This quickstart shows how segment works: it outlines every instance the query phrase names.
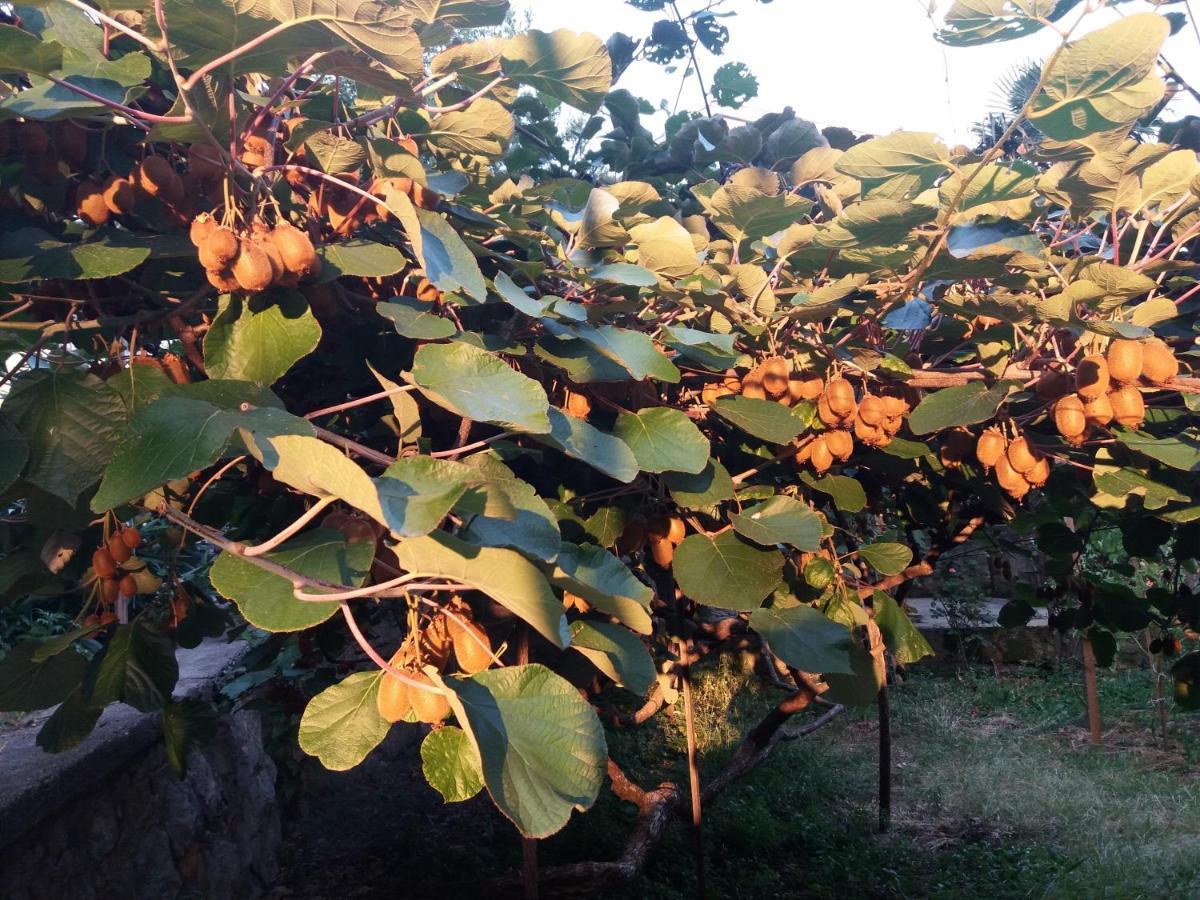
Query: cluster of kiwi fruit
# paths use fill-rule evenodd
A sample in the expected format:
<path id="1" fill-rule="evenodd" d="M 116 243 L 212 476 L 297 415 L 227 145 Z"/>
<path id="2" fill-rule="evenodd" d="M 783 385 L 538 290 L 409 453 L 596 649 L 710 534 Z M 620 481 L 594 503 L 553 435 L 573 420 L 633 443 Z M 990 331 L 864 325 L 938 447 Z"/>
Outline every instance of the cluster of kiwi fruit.
<path id="1" fill-rule="evenodd" d="M 791 364 L 783 357 L 773 356 L 765 359 L 743 376 L 738 376 L 735 370 L 728 370 L 721 382 L 710 383 L 703 388 L 701 398 L 706 405 L 710 405 L 721 397 L 737 394 L 754 399 L 769 399 L 791 406 L 802 400 L 815 400 L 819 396 L 822 382 L 819 375 L 799 373 L 793 373 Z"/>
<path id="2" fill-rule="evenodd" d="M 1044 486 L 1049 478 L 1051 469 L 1049 458 L 1030 442 L 1025 435 L 1016 430 L 1010 438 L 999 428 L 993 426 L 983 431 L 975 445 L 975 457 L 985 470 L 992 470 L 1000 487 L 1013 499 L 1020 500 L 1032 489 Z M 970 433 L 957 430 L 949 434 L 942 447 L 941 456 L 944 463 L 949 460 L 950 467 L 954 467 L 954 460 L 961 462 L 960 452 L 963 441 L 961 435 Z"/>
<path id="3" fill-rule="evenodd" d="M 219 151 L 214 145 L 195 144 L 190 146 L 186 154 L 187 170 L 181 174 L 168 156 L 151 153 L 144 157 L 128 176 L 123 177 L 113 173 L 102 179 L 84 177 L 75 188 L 75 211 L 77 216 L 90 226 L 100 226 L 113 217 L 132 213 L 139 202 L 149 200 L 157 201 L 171 225 L 183 225 L 192 219 L 194 199 L 220 180 L 225 171 Z"/>
<path id="4" fill-rule="evenodd" d="M 114 532 L 92 555 L 92 568 L 96 578 L 96 588 L 99 599 L 99 610 L 84 621 L 84 625 L 107 624 L 116 621 L 115 604 L 120 597 L 131 598 L 139 593 L 138 585 L 133 573 L 122 567 L 133 558 L 133 552 L 143 541 L 137 528 L 127 527 Z"/>
<path id="5" fill-rule="evenodd" d="M 648 548 L 651 556 L 657 565 L 666 568 L 672 564 L 676 547 L 683 541 L 687 534 L 685 523 L 679 517 L 663 514 L 659 514 L 646 519 L 631 519 L 625 526 L 616 542 L 616 549 L 620 555 L 631 555 Z"/>
<path id="6" fill-rule="evenodd" d="M 77 169 L 86 161 L 88 149 L 88 131 L 77 123 L 69 120 L 53 123 L 48 126 L 32 120 L 20 121 L 10 119 L 0 122 L 0 157 L 8 158 L 18 154 L 21 158 L 26 170 L 36 179 L 49 185 L 61 177 L 59 163 L 63 162 L 72 169 Z"/>
<path id="7" fill-rule="evenodd" d="M 819 474 L 828 470 L 836 461 L 845 462 L 852 456 L 856 439 L 868 447 L 882 449 L 889 444 L 902 427 L 904 418 L 912 409 L 912 400 L 904 389 L 888 387 L 878 394 L 867 393 L 859 400 L 852 384 L 844 378 L 836 375 L 827 382 L 819 382 L 819 392 L 816 397 L 818 417 L 827 429 L 800 446 L 793 458 L 798 465 L 808 464 Z"/>
<path id="8" fill-rule="evenodd" d="M 1131 429 L 1139 429 L 1145 418 L 1145 405 L 1140 386 L 1144 384 L 1157 387 L 1165 386 L 1179 374 L 1179 363 L 1170 347 L 1157 338 L 1143 341 L 1119 339 L 1110 343 L 1105 354 L 1092 354 L 1083 358 L 1076 368 L 1074 391 L 1059 398 L 1054 405 L 1055 425 L 1060 435 L 1069 443 L 1076 445 L 1083 443 L 1092 428 L 1103 428 L 1113 422 Z"/>
<path id="9" fill-rule="evenodd" d="M 200 213 L 192 222 L 189 235 L 211 285 L 224 292 L 239 290 L 251 293 L 262 292 L 273 285 L 294 286 L 301 281 L 316 278 L 321 272 L 321 260 L 306 232 L 281 219 L 273 227 L 256 218 L 247 229 L 235 230 L 233 217 L 227 216 L 221 223 L 209 213 Z"/>
<path id="10" fill-rule="evenodd" d="M 488 668 L 494 659 L 490 637 L 474 620 L 470 606 L 462 598 L 454 597 L 421 630 L 412 630 L 389 661 L 392 666 L 402 671 L 412 680 L 433 687 L 433 682 L 421 667 L 429 664 L 442 672 L 448 664 L 452 654 L 460 671 L 472 675 Z M 450 706 L 443 692 L 421 690 L 385 671 L 377 697 L 377 705 L 380 715 L 389 722 L 406 721 L 410 714 L 418 721 L 430 724 L 441 723 L 451 712 Z"/>

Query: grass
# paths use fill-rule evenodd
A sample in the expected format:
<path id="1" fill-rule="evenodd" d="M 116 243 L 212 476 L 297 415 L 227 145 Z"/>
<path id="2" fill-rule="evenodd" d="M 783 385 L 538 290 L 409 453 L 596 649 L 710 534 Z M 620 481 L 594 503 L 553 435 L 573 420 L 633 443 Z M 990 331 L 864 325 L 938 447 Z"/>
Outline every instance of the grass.
<path id="1" fill-rule="evenodd" d="M 704 814 L 709 897 L 1148 897 L 1200 895 L 1200 791 L 1193 772 L 1200 755 L 1200 724 L 1181 714 L 1172 719 L 1172 745 L 1160 748 L 1151 733 L 1150 674 L 1142 669 L 1103 674 L 1100 683 L 1107 742 L 1099 749 L 1088 745 L 1078 673 L 1065 667 L 1057 672 L 1022 668 L 998 678 L 990 670 L 916 671 L 892 691 L 895 774 L 893 828 L 885 835 L 876 834 L 877 727 L 873 711 L 852 712 L 815 735 L 783 747 L 768 763 L 724 793 Z M 699 744 L 705 771 L 716 772 L 741 735 L 780 695 L 761 688 L 727 662 L 701 676 L 696 690 Z M 609 734 L 611 753 L 639 783 L 649 787 L 667 778 L 687 784 L 679 761 L 684 745 L 683 722 L 660 717 L 648 727 Z M 604 793 L 591 815 L 575 817 L 565 831 L 542 844 L 542 863 L 615 857 L 632 822 L 632 811 Z M 695 895 L 692 838 L 675 828 L 652 859 L 650 874 L 631 895 L 658 900 Z"/>

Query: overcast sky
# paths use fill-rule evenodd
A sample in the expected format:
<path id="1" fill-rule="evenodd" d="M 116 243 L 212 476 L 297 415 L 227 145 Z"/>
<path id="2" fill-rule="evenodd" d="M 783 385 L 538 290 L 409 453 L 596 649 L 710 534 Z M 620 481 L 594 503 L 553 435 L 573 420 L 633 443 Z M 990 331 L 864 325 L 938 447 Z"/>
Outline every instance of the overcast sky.
<path id="1" fill-rule="evenodd" d="M 951 47 L 936 42 L 926 9 L 928 0 L 775 0 L 767 5 L 753 0 L 727 0 L 715 11 L 735 11 L 736 17 L 722 19 L 733 35 L 721 58 L 700 50 L 700 66 L 707 79 L 725 61 L 744 61 L 759 78 L 760 95 L 736 113 L 750 118 L 788 106 L 820 126 L 841 125 L 861 132 L 884 133 L 897 129 L 936 132 L 950 143 L 974 143 L 969 127 L 996 106 L 995 86 L 1016 63 L 1042 59 L 1053 49 L 1057 36 L 1044 30 L 1024 39 L 975 47 Z M 618 30 L 639 38 L 648 34 L 654 21 L 668 14 L 641 12 L 621 0 L 514 0 L 514 6 L 530 9 L 533 27 L 545 30 L 560 28 L 590 31 L 604 38 Z M 660 66 L 640 62 L 628 70 L 618 84 L 658 106 L 660 99 L 674 105 L 684 68 L 668 75 Z M 1190 25 L 1168 40 L 1163 53 L 1191 84 L 1200 86 L 1200 42 Z M 1171 117 L 1200 113 L 1200 105 L 1180 94 L 1170 109 Z M 694 78 L 685 88 L 681 109 L 703 107 Z M 1091 17 L 1087 30 L 1116 19 L 1116 14 L 1107 10 Z M 1120 7 L 1124 14 L 1144 11 L 1150 4 L 1134 2 Z M 679 0 L 683 13 L 700 6 L 700 0 Z M 1200 13 L 1200 2 L 1192 0 L 1192 6 Z M 1167 9 L 1184 11 L 1183 3 Z M 939 11 L 950 3 L 938 2 Z"/>

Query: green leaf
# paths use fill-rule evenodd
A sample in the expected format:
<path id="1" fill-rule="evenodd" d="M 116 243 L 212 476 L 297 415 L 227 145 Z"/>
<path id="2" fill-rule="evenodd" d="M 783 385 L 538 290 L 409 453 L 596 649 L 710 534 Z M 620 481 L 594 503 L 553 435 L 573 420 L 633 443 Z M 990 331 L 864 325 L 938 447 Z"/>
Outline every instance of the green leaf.
<path id="1" fill-rule="evenodd" d="M 437 213 L 417 208 L 414 213 L 420 224 L 420 241 L 419 254 L 427 278 L 441 290 L 455 293 L 460 290 L 481 303 L 487 300 L 486 285 L 477 261 L 460 236 L 443 216 Z"/>
<path id="2" fill-rule="evenodd" d="M 131 419 L 174 387 L 174 383 L 165 373 L 155 366 L 138 364 L 128 366 L 105 380 L 105 384 L 120 395 Z"/>
<path id="3" fill-rule="evenodd" d="M 853 640 L 847 627 L 831 620 L 816 609 L 804 605 L 788 608 L 758 608 L 750 616 L 750 626 L 764 638 L 773 653 L 790 666 L 805 672 L 855 674 L 850 657 Z"/>
<path id="4" fill-rule="evenodd" d="M 891 542 L 877 542 L 860 546 L 858 552 L 860 557 L 878 571 L 881 575 L 890 576 L 902 572 L 911 562 L 913 558 L 913 552 L 911 548 L 903 544 Z"/>
<path id="5" fill-rule="evenodd" d="M 700 473 L 667 472 L 663 474 L 663 480 L 676 504 L 685 509 L 708 509 L 721 502 L 733 499 L 736 494 L 731 476 L 722 464 L 714 459 L 710 459 Z"/>
<path id="6" fill-rule="evenodd" d="M 300 435 L 283 435 L 256 442 L 252 449 L 276 480 L 320 499 L 335 497 L 370 516 L 381 524 L 390 527 L 381 505 L 376 485 L 363 469 L 341 450 L 317 438 Z"/>
<path id="7" fill-rule="evenodd" d="M 650 378 L 670 383 L 678 383 L 680 379 L 679 369 L 657 349 L 648 335 L 610 325 L 565 327 L 546 322 L 548 331 L 556 337 L 581 340 L 594 348 L 601 354 L 622 366 L 633 380 L 639 381 Z"/>
<path id="8" fill-rule="evenodd" d="M 0 415 L 0 493 L 8 489 L 19 477 L 29 457 L 29 445 L 18 429 L 6 416 Z"/>
<path id="9" fill-rule="evenodd" d="M 883 635 L 886 646 L 898 664 L 907 665 L 914 663 L 925 657 L 935 655 L 932 648 L 897 601 L 889 595 L 881 591 L 875 591 L 872 598 L 873 619 Z"/>
<path id="10" fill-rule="evenodd" d="M 478 752 L 465 732 L 456 726 L 448 725 L 432 731 L 423 740 L 420 750 L 423 773 L 428 783 L 449 803 L 463 802 L 477 795 L 484 787 L 482 767 Z"/>
<path id="11" fill-rule="evenodd" d="M 1043 74 L 1044 87 L 1035 98 L 1029 117 L 1032 124 L 1055 140 L 1069 141 L 1131 125 L 1157 105 L 1164 94 L 1164 82 L 1154 70 L 1158 54 L 1171 28 L 1165 17 L 1152 13 L 1142 13 L 1126 17 L 1069 43 L 1058 58 L 1049 60 Z"/>
<path id="12" fill-rule="evenodd" d="M 715 69 L 711 90 L 712 96 L 720 106 L 737 109 L 758 95 L 759 87 L 758 80 L 744 63 L 737 62 L 728 62 Z"/>
<path id="13" fill-rule="evenodd" d="M 150 245 L 119 233 L 105 233 L 87 242 L 67 243 L 58 241 L 45 232 L 35 228 L 25 227 L 0 235 L 0 283 L 18 284 L 39 279 L 86 280 L 113 277 L 127 273 L 145 261 L 150 255 Z"/>
<path id="14" fill-rule="evenodd" d="M 502 51 L 501 66 L 505 75 L 587 113 L 596 113 L 613 83 L 610 55 L 603 43 L 593 35 L 561 29 L 549 33 L 533 29 L 506 40 Z"/>
<path id="15" fill-rule="evenodd" d="M 125 407 L 119 395 L 94 376 L 66 368 L 34 370 L 14 381 L 2 408 L 9 422 L 20 434 L 29 450 L 24 479 L 71 505 L 86 488 L 97 481 L 118 444 L 126 421 Z"/>
<path id="16" fill-rule="evenodd" d="M 735 365 L 738 355 L 734 347 L 735 336 L 731 334 L 716 334 L 680 326 L 663 328 L 663 339 L 666 344 L 691 360 L 715 372 L 720 372 Z"/>
<path id="17" fill-rule="evenodd" d="M 469 344 L 457 341 L 451 343 L 423 345 L 416 353 L 410 378 L 431 401 L 460 416 L 508 429 L 546 435 L 552 430 L 547 412 L 549 403 L 544 390 L 539 383 L 509 367 L 501 358 Z"/>
<path id="18" fill-rule="evenodd" d="M 76 687 L 46 721 L 38 733 L 36 740 L 37 746 L 49 753 L 61 753 L 72 749 L 80 744 L 91 734 L 103 711 L 103 707 L 91 705 L 85 696 L 82 687 Z"/>
<path id="19" fill-rule="evenodd" d="M 673 563 L 673 572 L 680 589 L 694 600 L 706 605 L 742 611 L 754 610 L 781 582 L 784 558 L 778 551 L 761 549 L 746 541 L 733 531 L 727 531 L 714 538 L 699 534 L 690 535 L 677 547 Z"/>
<path id="20" fill-rule="evenodd" d="M 400 250 L 394 247 L 360 238 L 355 238 L 321 246 L 317 251 L 323 261 L 323 280 L 331 280 L 339 276 L 356 277 L 385 277 L 399 273 L 408 267 L 408 260 Z"/>
<path id="21" fill-rule="evenodd" d="M 696 248 L 691 235 L 681 224 L 671 217 L 664 216 L 657 219 L 636 225 L 629 229 L 632 241 L 637 246 L 638 264 L 664 277 L 679 278 L 693 273 L 700 265 Z"/>
<path id="22" fill-rule="evenodd" d="M 501 104 L 490 98 L 482 98 L 473 102 L 465 109 L 439 114 L 433 120 L 426 135 L 430 143 L 440 152 L 473 156 L 496 157 L 502 156 L 514 132 L 514 122 L 512 114 Z"/>
<path id="23" fill-rule="evenodd" d="M 778 444 L 787 444 L 805 430 L 805 422 L 796 415 L 791 408 L 771 400 L 758 399 L 738 395 L 719 397 L 711 408 L 721 417 L 752 436 Z"/>
<path id="24" fill-rule="evenodd" d="M 913 197 L 934 184 L 949 168 L 947 149 L 934 134 L 898 131 L 885 136 L 871 139 L 855 145 L 845 152 L 834 165 L 837 172 L 861 180 L 864 186 L 864 196 L 869 196 L 883 188 L 882 194 L 891 197 Z"/>
<path id="25" fill-rule="evenodd" d="M 410 339 L 428 341 L 442 340 L 453 336 L 459 331 L 451 320 L 434 314 L 431 305 L 412 297 L 395 297 L 392 301 L 375 304 L 375 311 L 390 320 L 399 334 Z"/>
<path id="26" fill-rule="evenodd" d="M 163 626 L 143 613 L 131 623 L 117 626 L 89 675 L 89 699 L 91 704 L 102 707 L 115 702 L 123 702 L 143 712 L 157 711 L 170 701 L 178 676 L 174 642 Z"/>
<path id="27" fill-rule="evenodd" d="M 241 429 L 261 439 L 289 433 L 313 435 L 311 423 L 277 409 L 262 407 L 244 413 L 227 410 L 203 400 L 167 395 L 150 404 L 134 420 L 125 439 L 104 471 L 104 478 L 91 503 L 93 511 L 102 512 L 142 495 L 163 484 L 209 466 L 221 456 L 234 430 Z M 202 382 L 214 386 L 219 382 Z"/>
<path id="28" fill-rule="evenodd" d="M 85 657 L 72 651 L 56 654 L 39 663 L 34 660 L 42 644 L 32 640 L 23 640 L 14 644 L 0 661 L 0 712 L 29 712 L 48 708 L 65 700 L 82 681 L 88 662 Z"/>
<path id="29" fill-rule="evenodd" d="M 1139 431 L 1130 431 L 1122 429 L 1114 432 L 1117 439 L 1127 447 L 1173 468 L 1187 472 L 1200 471 L 1200 437 L 1191 429 L 1176 436 L 1158 439 L 1149 434 Z"/>
<path id="30" fill-rule="evenodd" d="M 338 602 L 301 601 L 294 597 L 292 583 L 288 578 L 269 572 L 234 554 L 223 551 L 217 558 L 210 571 L 210 579 L 214 589 L 237 604 L 241 615 L 254 626 L 270 632 L 290 632 L 303 630 L 324 622 L 338 612 Z M 347 544 L 340 532 L 318 528 L 304 533 L 286 542 L 281 549 L 265 554 L 263 558 L 305 576 L 338 585 L 357 587 L 364 583 L 374 557 L 374 546 L 369 542 Z M 308 593 L 319 592 L 314 588 L 305 588 Z"/>
<path id="31" fill-rule="evenodd" d="M 586 463 L 607 475 L 624 483 L 629 483 L 637 477 L 639 470 L 637 461 L 628 445 L 623 441 L 596 428 L 584 420 L 567 414 L 555 407 L 549 407 L 548 412 L 552 431 L 547 435 L 536 436 L 536 440 L 558 449 L 568 456 Z"/>
<path id="32" fill-rule="evenodd" d="M 302 145 L 306 156 L 314 161 L 321 171 L 335 176 L 358 172 L 367 159 L 366 151 L 360 143 L 327 130 L 321 130 L 308 135 Z"/>
<path id="33" fill-rule="evenodd" d="M 386 523 L 392 533 L 402 537 L 412 537 L 427 534 L 435 529 L 463 495 L 473 474 L 469 468 L 455 461 L 435 459 L 427 456 L 411 456 L 402 458 L 390 466 L 374 481 Z"/>
<path id="34" fill-rule="evenodd" d="M 382 670 L 355 673 L 313 697 L 306 707 L 299 724 L 299 745 L 304 752 L 317 758 L 326 769 L 333 771 L 346 771 L 358 765 L 387 735 L 391 725 L 378 713 L 377 698 Z"/>
<path id="35" fill-rule="evenodd" d="M 571 646 L 617 684 L 640 696 L 645 696 L 656 680 L 657 675 L 652 658 L 643 642 L 623 626 L 608 622 L 579 620 L 571 625 Z"/>
<path id="36" fill-rule="evenodd" d="M 709 441 L 683 412 L 667 407 L 641 409 L 638 413 L 620 412 L 613 433 L 630 447 L 641 470 L 654 473 L 671 471 L 695 474 L 702 472 L 708 464 L 710 449 Z"/>
<path id="37" fill-rule="evenodd" d="M 992 419 L 999 407 L 1013 390 L 1014 386 L 1012 382 L 1001 381 L 990 387 L 982 382 L 971 382 L 963 385 L 942 389 L 927 395 L 912 412 L 907 421 L 910 428 L 914 434 L 923 435 L 951 427 L 981 423 Z"/>
<path id="38" fill-rule="evenodd" d="M 586 810 L 594 803 L 603 783 L 607 753 L 604 731 L 594 710 L 574 686 L 542 665 L 534 664 L 484 671 L 468 679 L 447 679 L 451 702 L 459 721 L 479 752 L 485 785 L 499 810 L 511 820 L 525 837 L 545 838 L 563 828 L 573 809 Z"/>
<path id="39" fill-rule="evenodd" d="M 565 648 L 570 641 L 562 605 L 551 590 L 545 578 L 537 568 L 520 554 L 508 549 L 474 546 L 444 533 L 436 532 L 431 535 L 403 540 L 395 549 L 401 568 L 420 577 L 442 578 L 463 583 L 484 593 L 527 622 L 557 647 Z"/>
<path id="40" fill-rule="evenodd" d="M 790 193 L 771 195 L 752 187 L 728 184 L 718 188 L 707 201 L 707 211 L 714 224 L 735 242 L 754 241 L 782 231 L 805 215 L 812 208 L 812 203 Z"/>
<path id="41" fill-rule="evenodd" d="M 820 479 L 808 482 L 816 489 L 831 496 L 838 509 L 850 513 L 857 513 L 866 507 L 867 499 L 865 491 L 860 483 L 855 479 L 848 476 L 836 475 L 827 475 Z"/>
<path id="42" fill-rule="evenodd" d="M 293 291 L 277 291 L 247 299 L 239 295 L 226 295 L 221 298 L 218 311 L 204 340 L 205 366 L 210 377 L 248 381 L 264 385 L 271 385 L 317 347 L 322 331 L 303 295 Z"/>
<path id="43" fill-rule="evenodd" d="M 168 760 L 177 776 L 181 778 L 186 775 L 186 763 L 188 755 L 192 750 L 202 748 L 212 740 L 216 733 L 219 714 L 216 708 L 210 703 L 196 699 L 185 699 L 178 702 L 170 702 L 162 709 L 162 726 L 165 750 Z"/>
<path id="44" fill-rule="evenodd" d="M 467 465 L 481 474 L 485 487 L 502 493 L 507 500 L 508 508 L 503 516 L 478 515 L 468 520 L 460 536 L 471 543 L 492 547 L 506 547 L 520 551 L 533 558 L 549 562 L 557 556 L 561 539 L 557 521 L 546 503 L 528 483 L 514 476 L 512 472 L 498 460 L 485 454 L 481 454 L 469 459 Z"/>
<path id="45" fill-rule="evenodd" d="M 599 611 L 616 618 L 627 627 L 638 633 L 647 635 L 651 633 L 650 603 L 653 597 L 653 591 L 640 581 L 618 557 L 600 547 L 588 544 L 581 546 L 564 542 L 549 576 L 550 584 L 580 596 Z"/>
<path id="46" fill-rule="evenodd" d="M 944 26 L 936 35 L 939 40 L 951 45 L 966 46 L 1019 38 L 1041 29 L 1044 24 L 1040 15 L 1055 21 L 1075 6 L 1074 2 L 1054 3 L 1045 8 L 1038 4 L 1030 4 L 1020 0 L 955 0 L 944 16 Z"/>
<path id="47" fill-rule="evenodd" d="M 812 552 L 819 548 L 822 531 L 822 519 L 810 507 L 786 496 L 777 495 L 738 514 L 730 514 L 730 521 L 736 531 L 756 543 L 766 546 L 778 544 L 787 544 L 801 551 Z"/>
<path id="48" fill-rule="evenodd" d="M 0 71 L 9 74 L 20 74 L 24 73 L 44 75 L 54 72 L 61 67 L 63 59 L 63 46 L 58 41 L 52 40 L 43 41 L 35 35 L 11 25 L 0 25 Z"/>
<path id="49" fill-rule="evenodd" d="M 587 272 L 587 276 L 594 280 L 628 286 L 643 287 L 654 287 L 657 283 L 657 278 L 654 273 L 644 267 L 628 263 L 611 263 L 595 267 Z"/>

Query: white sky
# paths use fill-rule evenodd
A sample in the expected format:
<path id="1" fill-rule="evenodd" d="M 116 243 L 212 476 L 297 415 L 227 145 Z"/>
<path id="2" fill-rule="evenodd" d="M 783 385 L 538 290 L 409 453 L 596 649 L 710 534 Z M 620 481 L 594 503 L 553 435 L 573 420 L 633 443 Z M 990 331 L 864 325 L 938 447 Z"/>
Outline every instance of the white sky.
<path id="1" fill-rule="evenodd" d="M 750 118 L 791 105 L 798 116 L 815 121 L 819 126 L 840 125 L 857 131 L 881 134 L 897 129 L 937 132 L 949 143 L 974 143 L 969 126 L 997 107 L 994 88 L 1013 65 L 1029 59 L 1042 60 L 1054 47 L 1058 37 L 1044 29 L 1023 39 L 974 47 L 952 47 L 936 42 L 924 0 L 775 0 L 767 5 L 753 0 L 727 0 L 716 11 L 735 11 L 737 16 L 721 19 L 733 36 L 720 58 L 698 49 L 701 70 L 709 81 L 716 67 L 728 61 L 745 62 L 759 79 L 760 95 L 735 113 Z M 616 30 L 638 37 L 647 36 L 654 21 L 668 16 L 668 9 L 657 13 L 642 12 L 620 0 L 514 0 L 514 6 L 531 10 L 533 27 L 545 30 L 564 28 L 595 33 L 603 39 Z M 685 63 L 673 75 L 650 63 L 634 63 L 617 84 L 657 106 L 663 98 L 673 107 Z M 1168 40 L 1163 53 L 1190 84 L 1200 87 L 1200 42 L 1190 25 Z M 1168 118 L 1200 113 L 1200 105 L 1180 92 L 1169 109 Z M 693 78 L 685 89 L 680 109 L 703 109 L 699 90 Z M 1090 17 L 1085 32 L 1118 18 L 1115 12 L 1105 10 Z M 1127 3 L 1120 8 L 1126 15 L 1150 8 L 1148 3 Z M 680 0 L 679 7 L 685 14 L 699 2 Z M 1164 8 L 1184 12 L 1183 3 Z M 949 7 L 947 0 L 940 0 L 938 10 Z M 1191 6 L 1200 14 L 1200 2 Z"/>

